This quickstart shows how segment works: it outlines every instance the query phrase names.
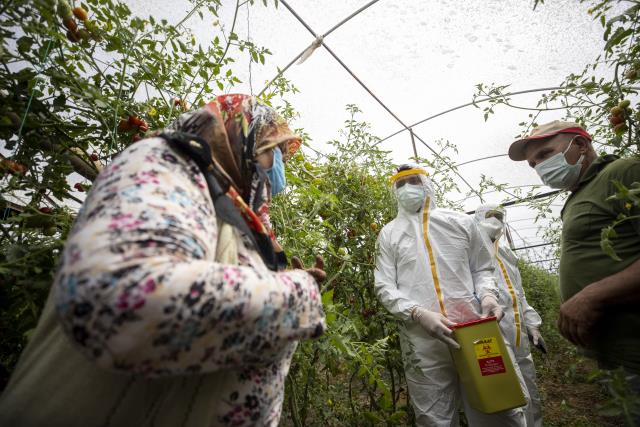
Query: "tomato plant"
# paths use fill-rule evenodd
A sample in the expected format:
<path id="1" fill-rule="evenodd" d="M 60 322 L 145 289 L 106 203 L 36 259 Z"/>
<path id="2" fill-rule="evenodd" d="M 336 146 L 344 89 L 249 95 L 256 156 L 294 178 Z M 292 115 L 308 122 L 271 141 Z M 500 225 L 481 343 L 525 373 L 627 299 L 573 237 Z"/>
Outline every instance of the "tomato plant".
<path id="1" fill-rule="evenodd" d="M 194 0 L 184 17 L 176 23 L 135 16 L 125 4 L 114 0 L 16 0 L 0 5 L 0 141 L 0 336 L 0 388 L 4 387 L 47 296 L 57 260 L 76 213 L 97 174 L 117 154 L 149 133 L 170 123 L 178 114 L 203 104 L 211 96 L 230 91 L 241 82 L 233 71 L 238 56 L 247 54 L 253 62 L 264 63 L 271 51 L 237 35 L 233 26 L 215 26 L 217 32 L 207 44 L 198 43 L 187 24 L 215 21 L 221 6 L 220 0 Z M 329 153 L 299 152 L 287 165 L 288 190 L 274 201 L 271 215 L 280 239 L 289 255 L 299 255 L 309 263 L 317 253 L 325 256 L 328 279 L 321 288 L 329 330 L 320 340 L 300 343 L 286 385 L 284 425 L 408 425 L 413 422 L 395 321 L 378 302 L 373 290 L 377 232 L 397 213 L 387 178 L 394 170 L 389 153 L 379 150 L 367 124 L 358 120 L 359 108 L 349 104 L 343 134 L 330 144 Z M 637 105 L 622 103 L 620 98 L 628 98 L 629 84 L 566 85 L 566 89 L 587 97 L 592 89 L 604 93 L 606 100 L 584 119 L 598 115 L 614 146 L 632 153 L 636 148 L 621 138 L 637 138 Z M 523 280 L 531 304 L 540 310 L 550 335 L 557 306 L 553 275 L 523 264 Z M 437 185 L 438 204 L 459 209 L 461 204 L 447 199 L 447 194 L 457 189 L 450 154 L 457 148 L 444 140 L 436 143 L 440 155 L 432 159 L 416 159 L 428 166 Z M 260 99 L 277 105 L 284 118 L 293 118 L 297 113 L 286 97 L 298 88 L 281 76 Z M 640 72 L 631 50 L 623 60 L 624 78 L 634 82 Z M 611 37 L 620 43 L 610 45 L 613 56 L 630 34 L 611 29 Z M 618 197 L 637 203 L 637 189 L 619 188 Z M 477 190 L 481 192 L 500 186 L 487 178 Z M 612 127 L 626 122 L 624 134 L 611 136 Z"/>
<path id="2" fill-rule="evenodd" d="M 56 261 L 77 210 L 98 173 L 115 155 L 150 131 L 164 127 L 190 106 L 200 106 L 211 96 L 228 91 L 240 82 L 233 71 L 234 59 L 243 54 L 263 64 L 270 52 L 265 48 L 244 40 L 230 27 L 213 26 L 222 3 L 218 0 L 195 0 L 183 17 L 175 25 L 151 16 L 144 18 L 133 15 L 126 4 L 112 0 L 16 0 L 2 3 L 0 10 L 0 157 L 0 334 L 3 338 L 0 353 L 0 387 L 4 386 L 30 331 L 34 327 L 50 285 Z M 206 44 L 197 42 L 188 25 L 200 24 L 210 25 L 217 34 Z M 280 98 L 293 89 L 284 78 L 264 96 L 268 99 Z"/>
<path id="3" fill-rule="evenodd" d="M 300 154 L 288 164 L 288 192 L 276 199 L 272 211 L 279 238 L 290 255 L 299 255 L 310 262 L 316 253 L 325 257 L 328 280 L 322 285 L 322 296 L 326 311 L 329 330 L 319 341 L 301 343 L 288 379 L 285 410 L 293 425 L 354 425 L 373 424 L 407 425 L 410 415 L 395 321 L 378 302 L 373 289 L 375 261 L 375 244 L 379 229 L 396 215 L 396 205 L 388 179 L 393 169 L 388 153 L 373 147 L 376 138 L 370 134 L 368 125 L 357 120 L 358 108 L 350 104 L 347 108 L 349 116 L 340 139 L 331 142 L 330 154 L 304 157 Z"/>

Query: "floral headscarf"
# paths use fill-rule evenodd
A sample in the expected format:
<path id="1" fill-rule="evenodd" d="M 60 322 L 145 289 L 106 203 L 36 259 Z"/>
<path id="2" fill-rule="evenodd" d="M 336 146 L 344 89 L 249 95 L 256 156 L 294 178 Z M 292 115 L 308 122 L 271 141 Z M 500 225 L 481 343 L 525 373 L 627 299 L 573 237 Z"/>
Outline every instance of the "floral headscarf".
<path id="1" fill-rule="evenodd" d="M 281 251 L 274 234 L 269 220 L 270 184 L 266 174 L 255 160 L 258 154 L 270 148 L 280 147 L 286 162 L 301 146 L 301 139 L 290 130 L 287 124 L 274 109 L 260 103 L 252 96 L 235 94 L 220 96 L 200 109 L 182 114 L 168 129 L 178 134 L 195 136 L 209 147 L 213 165 L 207 166 L 207 171 L 211 172 L 224 193 L 231 199 L 246 221 L 253 233 L 261 252 L 265 252 L 263 236 L 267 236 L 276 252 Z"/>
<path id="2" fill-rule="evenodd" d="M 206 141 L 211 148 L 214 159 L 222 173 L 219 178 L 225 184 L 232 185 L 238 192 L 255 210 L 259 209 L 258 199 L 268 199 L 270 192 L 265 196 L 255 193 L 259 190 L 262 192 L 268 179 L 260 173 L 255 161 L 256 155 L 270 148 L 280 146 L 285 162 L 297 151 L 301 144 L 301 139 L 291 131 L 287 124 L 274 109 L 258 102 L 252 96 L 236 94 L 220 95 L 201 109 L 181 115 L 171 128 L 183 132 L 198 135 Z"/>

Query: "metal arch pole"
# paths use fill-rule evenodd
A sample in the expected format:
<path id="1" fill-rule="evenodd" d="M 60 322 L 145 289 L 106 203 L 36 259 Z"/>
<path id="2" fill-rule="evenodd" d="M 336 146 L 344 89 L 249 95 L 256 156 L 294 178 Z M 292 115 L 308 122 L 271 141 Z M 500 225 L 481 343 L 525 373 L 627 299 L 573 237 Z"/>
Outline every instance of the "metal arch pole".
<path id="1" fill-rule="evenodd" d="M 513 250 L 515 247 L 511 233 L 511 227 L 508 223 L 506 228 L 505 226 L 505 234 L 510 248 Z"/>
<path id="2" fill-rule="evenodd" d="M 326 43 L 322 42 L 322 45 L 334 58 L 382 107 L 406 129 L 410 128 L 383 103 L 357 76 L 333 51 Z M 285 0 L 279 0 L 317 40 L 317 35 L 313 30 L 295 11 Z M 437 157 L 444 161 L 446 165 L 451 167 L 452 165 L 439 155 L 440 154 L 415 133 L 414 132 L 416 138 L 432 152 Z M 483 201 L 483 197 L 457 170 L 453 169 L 455 174 Z"/>
<path id="3" fill-rule="evenodd" d="M 504 202 L 499 205 L 505 207 L 514 205 L 526 202 L 531 200 L 535 200 L 539 199 L 553 196 L 559 194 L 564 190 L 555 190 L 553 191 L 537 194 L 533 196 L 516 199 Z M 474 214 L 476 210 L 465 212 L 468 214 Z"/>
<path id="4" fill-rule="evenodd" d="M 519 250 L 523 250 L 537 247 L 541 247 L 545 246 L 554 245 L 558 243 L 559 242 L 547 242 L 549 243 L 544 243 L 532 245 L 516 248 L 512 249 L 515 251 Z"/>
<path id="5" fill-rule="evenodd" d="M 500 154 L 496 155 L 493 155 L 474 159 L 460 163 L 456 164 L 455 166 L 457 167 L 484 160 L 500 157 L 504 157 L 508 155 L 509 154 Z"/>
<path id="6" fill-rule="evenodd" d="M 539 92 L 544 91 L 562 89 L 561 85 L 556 87 L 548 87 L 544 88 L 532 89 L 520 91 L 489 97 L 484 98 L 457 106 L 448 109 L 430 116 L 424 119 L 417 121 L 409 127 L 413 127 L 448 113 L 480 103 L 483 103 L 495 99 L 507 96 L 517 95 L 522 94 Z M 401 129 L 397 131 L 378 141 L 378 145 L 379 144 L 400 133 L 407 129 Z"/>
<path id="7" fill-rule="evenodd" d="M 380 0 L 373 0 L 352 13 L 319 37 L 314 35 L 316 37 L 316 41 L 323 39 L 347 22 Z M 260 92 L 257 96 L 260 96 L 300 58 L 307 51 L 309 47 L 306 47 L 291 61 L 282 69 L 278 71 L 277 75 L 271 80 L 267 84 Z M 284 2 L 283 3 L 287 8 L 298 20 L 302 22 L 300 17 Z M 310 27 L 305 25 L 310 32 L 314 34 Z"/>
<path id="8" fill-rule="evenodd" d="M 464 108 L 496 99 L 503 97 L 540 92 L 562 89 L 565 88 L 562 86 L 558 86 L 554 87 L 549 87 L 532 89 L 517 91 L 499 95 L 483 98 L 448 109 L 425 118 L 414 123 L 409 126 L 411 128 L 438 117 L 451 112 Z M 379 144 L 400 133 L 407 129 L 401 129 L 376 142 Z M 640 87 L 632 86 L 626 86 L 625 89 L 634 90 L 640 90 Z"/>
<path id="9" fill-rule="evenodd" d="M 347 22 L 365 10 L 379 1 L 380 0 L 372 0 L 352 13 L 352 14 L 345 18 L 329 30 L 322 36 L 323 38 L 327 36 Z"/>
<path id="10" fill-rule="evenodd" d="M 415 136 L 412 129 L 409 129 L 414 155 L 416 161 L 417 163 L 418 155 L 415 140 Z"/>

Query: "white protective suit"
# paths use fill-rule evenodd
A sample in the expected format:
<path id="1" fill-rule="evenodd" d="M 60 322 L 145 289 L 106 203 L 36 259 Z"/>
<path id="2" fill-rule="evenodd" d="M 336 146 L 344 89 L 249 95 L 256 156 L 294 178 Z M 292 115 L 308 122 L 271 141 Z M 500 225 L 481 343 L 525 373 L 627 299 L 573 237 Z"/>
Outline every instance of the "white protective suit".
<path id="1" fill-rule="evenodd" d="M 541 316 L 528 304 L 522 285 L 521 276 L 517 266 L 517 256 L 504 244 L 500 244 L 500 235 L 502 235 L 502 228 L 491 248 L 495 261 L 495 272 L 498 283 L 505 316 L 499 324 L 504 338 L 513 348 L 517 363 L 524 378 L 530 399 L 525 409 L 527 427 L 542 427 L 541 403 L 536 383 L 536 372 L 529 345 L 528 334 L 528 329 L 539 329 L 542 322 Z M 476 210 L 474 217 L 485 238 L 493 240 L 488 234 L 496 222 L 487 223 L 486 214 L 491 211 L 500 211 L 505 216 L 504 209 L 495 204 L 483 204 Z M 504 228 L 504 219 L 500 223 Z"/>
<path id="2" fill-rule="evenodd" d="M 468 320 L 467 314 L 479 318 L 479 300 L 490 294 L 499 297 L 490 250 L 473 219 L 464 214 L 444 209 L 437 209 L 433 200 L 433 186 L 430 179 L 423 175 L 419 175 L 428 196 L 417 212 L 409 212 L 399 203 L 398 216 L 382 228 L 378 238 L 378 251 L 375 284 L 376 294 L 384 306 L 394 315 L 403 321 L 400 333 L 400 339 L 411 403 L 414 409 L 418 426 L 458 426 L 461 400 L 464 404 L 466 416 L 471 426 L 524 426 L 524 412 L 519 408 L 490 415 L 481 413 L 469 407 L 462 397 L 457 372 L 447 345 L 427 333 L 411 316 L 414 307 L 419 306 L 435 312 L 441 312 L 454 321 Z M 396 185 L 393 192 L 398 195 Z"/>

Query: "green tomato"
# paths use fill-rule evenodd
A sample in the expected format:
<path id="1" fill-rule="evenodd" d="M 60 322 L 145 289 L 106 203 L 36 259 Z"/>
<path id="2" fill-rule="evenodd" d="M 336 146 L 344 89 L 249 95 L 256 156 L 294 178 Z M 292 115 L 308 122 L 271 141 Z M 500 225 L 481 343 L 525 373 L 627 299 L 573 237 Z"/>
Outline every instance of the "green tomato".
<path id="1" fill-rule="evenodd" d="M 60 17 L 64 19 L 65 18 L 72 18 L 73 14 L 72 9 L 69 3 L 65 0 L 59 0 L 57 8 L 57 12 Z"/>
<path id="2" fill-rule="evenodd" d="M 57 228 L 53 226 L 51 227 L 49 227 L 43 230 L 43 234 L 47 236 L 53 236 L 56 234 L 57 230 Z"/>

